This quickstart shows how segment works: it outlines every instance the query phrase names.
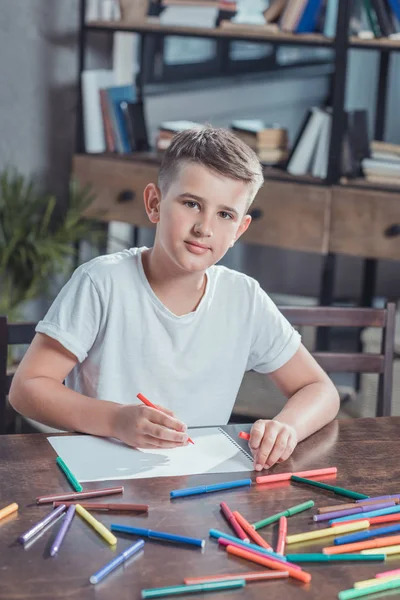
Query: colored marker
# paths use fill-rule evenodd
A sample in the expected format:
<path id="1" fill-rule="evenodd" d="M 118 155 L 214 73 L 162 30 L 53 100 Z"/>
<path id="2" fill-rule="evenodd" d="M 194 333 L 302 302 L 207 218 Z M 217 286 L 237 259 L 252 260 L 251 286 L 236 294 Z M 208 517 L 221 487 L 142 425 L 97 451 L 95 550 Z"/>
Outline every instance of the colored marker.
<path id="1" fill-rule="evenodd" d="M 90 498 L 111 495 L 116 494 L 123 493 L 124 489 L 123 486 L 118 486 L 116 487 L 99 489 L 95 490 L 86 490 L 82 492 L 70 492 L 36 497 L 36 503 L 39 504 L 51 503 L 57 501 L 61 501 L 65 500 L 69 501 L 74 500 L 78 500 L 85 498 Z"/>
<path id="2" fill-rule="evenodd" d="M 232 512 L 228 506 L 225 502 L 221 502 L 220 505 L 221 510 L 226 519 L 238 537 L 245 542 L 249 542 L 250 540 Z"/>
<path id="3" fill-rule="evenodd" d="M 253 527 L 257 530 L 265 526 L 273 523 L 279 521 L 280 517 L 284 516 L 288 517 L 306 510 L 314 506 L 315 502 L 311 500 L 294 506 L 281 512 L 259 521 L 255 523 L 253 523 Z"/>
<path id="4" fill-rule="evenodd" d="M 372 525 L 391 522 L 395 522 L 400 521 L 400 513 L 395 513 L 397 514 L 392 514 L 371 518 L 368 519 L 368 520 L 371 526 Z M 349 521 L 346 523 L 357 523 L 365 519 L 365 517 L 361 517 L 363 518 L 355 519 L 353 521 Z M 332 528 L 335 528 L 343 524 L 341 523 L 332 523 Z"/>
<path id="5" fill-rule="evenodd" d="M 68 508 L 68 509 L 64 520 L 61 525 L 59 530 L 50 549 L 50 554 L 52 557 L 56 555 L 67 532 L 72 522 L 75 513 L 76 507 L 73 505 Z"/>
<path id="6" fill-rule="evenodd" d="M 400 588 L 400 580 L 392 580 L 359 589 L 353 588 L 339 592 L 338 597 L 339 600 L 351 600 L 362 597 L 367 595 L 372 594 L 383 591 L 387 591 L 392 589 L 396 589 Z"/>
<path id="7" fill-rule="evenodd" d="M 30 529 L 21 535 L 18 539 L 20 543 L 24 544 L 26 543 L 49 524 L 56 520 L 65 510 L 65 505 L 62 505 L 57 508 L 53 510 L 45 517 L 37 523 Z"/>
<path id="8" fill-rule="evenodd" d="M 323 553 L 328 555 L 339 554 L 349 552 L 358 552 L 364 550 L 375 548 L 381 548 L 387 546 L 396 545 L 400 544 L 400 535 L 392 536 L 363 541 L 356 542 L 342 545 L 338 545 L 330 546 L 323 548 Z"/>
<path id="9" fill-rule="evenodd" d="M 184 582 L 186 585 L 190 585 L 199 583 L 226 580 L 245 579 L 247 583 L 254 581 L 287 578 L 289 577 L 289 573 L 286 571 L 267 571 L 263 572 L 258 571 L 256 572 L 249 572 L 236 574 L 216 575 L 212 575 L 200 577 L 184 578 Z"/>
<path id="10" fill-rule="evenodd" d="M 99 583 L 103 579 L 120 565 L 126 561 L 132 556 L 141 550 L 144 546 L 144 539 L 139 539 L 133 544 L 115 558 L 108 563 L 93 575 L 89 579 L 90 583 L 95 584 Z"/>
<path id="11" fill-rule="evenodd" d="M 161 410 L 156 406 L 153 403 L 140 393 L 137 394 L 138 399 L 142 401 L 145 405 L 152 408 L 156 410 Z M 189 437 L 188 438 L 188 442 L 191 442 L 189 443 L 194 444 L 193 440 Z"/>
<path id="12" fill-rule="evenodd" d="M 73 488 L 76 492 L 80 492 L 84 491 L 82 486 L 70 470 L 62 459 L 59 455 L 56 459 L 57 464 L 63 472 L 66 477 Z"/>
<path id="13" fill-rule="evenodd" d="M 393 569 L 395 570 L 391 570 L 383 572 L 376 574 L 376 578 L 378 578 L 390 576 L 400 576 L 400 569 Z"/>
<path id="14" fill-rule="evenodd" d="M 252 482 L 251 479 L 242 479 L 244 480 L 239 480 L 227 482 L 205 486 L 205 485 L 178 490 L 174 490 L 170 492 L 170 497 L 173 498 L 183 497 L 187 496 L 226 490 L 235 488 L 239 487 L 250 486 Z"/>
<path id="15" fill-rule="evenodd" d="M 221 538 L 232 542 L 246 549 L 252 549 L 263 554 L 267 556 L 274 557 L 281 561 L 286 561 L 285 557 L 279 555 L 272 550 L 268 550 L 251 543 L 244 542 L 238 538 L 212 528 L 209 531 L 209 535 L 214 538 L 218 540 Z"/>
<path id="16" fill-rule="evenodd" d="M 221 590 L 242 588 L 246 585 L 246 581 L 243 579 L 235 580 L 216 582 L 196 584 L 194 585 L 181 585 L 158 588 L 145 589 L 141 591 L 141 595 L 142 599 L 162 597 L 169 596 L 202 592 L 202 593 Z"/>
<path id="17" fill-rule="evenodd" d="M 383 577 L 378 579 L 376 578 L 355 582 L 353 587 L 356 589 L 359 589 L 373 585 L 375 585 L 381 582 L 390 581 L 394 580 L 399 579 L 399 575 L 395 575 L 393 576 Z"/>
<path id="18" fill-rule="evenodd" d="M 111 524 L 111 531 L 120 532 L 129 534 L 138 535 L 152 539 L 192 545 L 197 547 L 204 548 L 205 544 L 205 540 L 172 534 L 164 532 L 160 532 L 149 529 L 132 527 L 118 524 Z"/>
<path id="19" fill-rule="evenodd" d="M 371 511 L 362 513 L 361 518 L 372 518 L 381 516 L 385 516 L 391 514 L 400 514 L 400 505 L 395 505 L 394 507 L 390 507 Z M 332 526 L 333 523 L 341 523 L 355 520 L 354 519 L 354 514 L 349 516 L 341 517 L 329 520 L 329 522 Z"/>
<path id="20" fill-rule="evenodd" d="M 329 467 L 331 468 L 326 468 L 304 471 L 295 472 L 291 473 L 283 473 L 272 475 L 260 476 L 256 477 L 257 484 L 273 483 L 281 481 L 290 480 L 292 476 L 303 477 L 322 477 L 326 475 L 331 475 L 337 473 L 337 467 Z"/>
<path id="21" fill-rule="evenodd" d="M 369 499 L 370 501 L 385 500 L 389 499 L 400 500 L 400 496 L 399 494 L 395 494 L 393 495 L 386 495 L 373 497 L 369 497 Z"/>
<path id="22" fill-rule="evenodd" d="M 258 556 L 254 553 L 248 552 L 247 550 L 238 548 L 234 546 L 228 546 L 226 549 L 229 554 L 243 558 L 247 560 L 267 567 L 274 570 L 281 570 L 282 566 L 277 562 L 272 560 L 267 557 Z M 290 566 L 285 566 L 285 570 L 288 570 L 289 576 L 302 582 L 307 583 L 311 580 L 311 575 L 301 569 L 297 568 L 296 569 Z"/>
<path id="23" fill-rule="evenodd" d="M 247 520 L 237 511 L 233 511 L 233 514 L 236 518 L 239 524 L 252 540 L 256 544 L 264 548 L 269 550 L 273 550 L 272 546 L 265 540 L 261 536 Z"/>
<path id="24" fill-rule="evenodd" d="M 357 492 L 336 486 L 326 484 L 309 479 L 304 478 L 292 475 L 290 480 L 294 481 L 317 487 L 331 491 L 338 495 L 342 495 L 348 497 L 356 499 L 365 499 L 369 496 Z"/>
<path id="25" fill-rule="evenodd" d="M 0 520 L 4 518 L 17 511 L 18 509 L 19 508 L 17 503 L 11 503 L 0 510 Z"/>
<path id="26" fill-rule="evenodd" d="M 218 543 L 226 548 L 229 546 L 233 546 L 239 548 L 244 549 L 249 552 L 256 554 L 258 556 L 266 557 L 275 562 L 278 562 L 281 566 L 282 570 L 289 566 L 297 569 L 301 569 L 298 565 L 288 562 L 285 557 L 281 556 L 278 558 L 270 553 L 263 552 L 261 548 L 255 549 L 253 547 L 249 547 L 249 545 L 241 544 L 228 540 L 224 538 L 218 538 Z"/>
<path id="27" fill-rule="evenodd" d="M 82 501 L 84 502 L 79 502 L 82 507 L 88 510 L 102 510 L 110 512 L 114 511 L 121 512 L 148 512 L 150 506 L 146 504 L 115 503 L 104 503 L 86 502 Z M 77 502 L 63 502 L 67 506 L 75 505 Z M 56 507 L 62 504 L 62 502 L 53 502 L 53 506 Z"/>
<path id="28" fill-rule="evenodd" d="M 328 537 L 336 535 L 340 533 L 347 533 L 351 531 L 355 531 L 363 529 L 367 529 L 369 526 L 369 520 L 365 520 L 355 523 L 348 523 L 338 526 L 334 529 L 330 528 L 321 529 L 298 534 L 291 535 L 286 537 L 286 544 L 301 542 L 320 538 L 324 537 Z"/>
<path id="29" fill-rule="evenodd" d="M 361 554 L 348 554 L 328 555 L 320 553 L 303 553 L 301 554 L 288 554 L 287 557 L 290 561 L 299 563 L 310 562 L 325 562 L 345 562 L 349 561 L 358 562 L 364 562 L 366 558 L 370 561 L 385 561 L 385 554 L 373 554 L 367 555 Z"/>
<path id="30" fill-rule="evenodd" d="M 316 522 L 331 520 L 347 516 L 357 515 L 359 513 L 366 513 L 373 510 L 379 510 L 385 508 L 394 507 L 395 505 L 394 501 L 390 501 L 381 504 L 377 504 L 368 506 L 363 505 L 358 507 L 345 510 L 336 511 L 328 512 L 322 514 L 314 515 L 312 519 Z"/>
<path id="31" fill-rule="evenodd" d="M 356 501 L 352 503 L 346 503 L 337 505 L 321 507 L 318 508 L 317 511 L 319 514 L 325 514 L 329 512 L 347 510 L 347 509 L 358 508 L 362 506 L 380 505 L 391 500 L 378 500 L 374 501 L 371 499 L 362 500 Z M 393 502 L 398 503 L 394 499 Z"/>
<path id="32" fill-rule="evenodd" d="M 239 434 L 239 436 L 241 439 L 248 440 L 250 439 L 250 433 L 249 433 L 242 431 Z"/>
<path id="33" fill-rule="evenodd" d="M 285 548 L 285 542 L 287 534 L 287 517 L 285 516 L 281 516 L 279 520 L 278 540 L 277 541 L 276 552 L 279 554 L 284 554 Z"/>
<path id="34" fill-rule="evenodd" d="M 117 542 L 117 538 L 100 522 L 96 519 L 85 509 L 79 504 L 76 504 L 76 512 L 90 525 L 91 525 L 100 536 L 111 545 L 115 545 Z"/>
<path id="35" fill-rule="evenodd" d="M 361 541 L 376 537 L 378 537 L 393 533 L 400 532 L 400 525 L 391 525 L 393 526 L 382 527 L 372 530 L 368 531 L 364 531 L 339 537 L 334 539 L 334 544 L 340 546 L 338 545 L 342 545 Z"/>
<path id="36" fill-rule="evenodd" d="M 399 554 L 400 552 L 400 544 L 396 544 L 396 545 L 387 546 L 383 546 L 379 547 L 379 552 L 381 552 L 387 555 Z M 365 555 L 369 555 L 375 551 L 374 549 L 367 549 L 365 550 L 361 550 L 360 553 Z"/>

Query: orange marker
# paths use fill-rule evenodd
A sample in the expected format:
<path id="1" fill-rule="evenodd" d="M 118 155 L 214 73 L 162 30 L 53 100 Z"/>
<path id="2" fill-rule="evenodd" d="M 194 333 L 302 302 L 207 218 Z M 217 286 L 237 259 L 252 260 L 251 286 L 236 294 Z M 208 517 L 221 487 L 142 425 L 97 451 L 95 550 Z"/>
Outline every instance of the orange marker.
<path id="1" fill-rule="evenodd" d="M 286 516 L 282 516 L 279 520 L 279 526 L 278 539 L 276 548 L 276 552 L 279 554 L 284 554 L 285 548 L 285 541 L 287 533 L 287 518 Z"/>
<path id="2" fill-rule="evenodd" d="M 18 505 L 17 503 L 13 503 L 9 505 L 0 510 L 0 520 L 4 518 L 9 515 L 18 510 Z"/>
<path id="3" fill-rule="evenodd" d="M 268 483 L 274 483 L 280 481 L 290 480 L 291 476 L 295 475 L 299 477 L 323 477 L 321 476 L 336 474 L 338 469 L 335 467 L 331 467 L 329 468 L 324 468 L 320 469 L 289 473 L 284 473 L 273 475 L 269 475 L 256 477 L 257 484 Z"/>
<path id="4" fill-rule="evenodd" d="M 350 552 L 358 552 L 362 550 L 383 547 L 400 544 L 400 534 L 395 536 L 383 537 L 379 538 L 346 544 L 327 547 L 323 548 L 323 553 L 328 555 L 339 554 Z"/>
<path id="5" fill-rule="evenodd" d="M 273 561 L 268 558 L 265 558 L 232 545 L 228 545 L 225 550 L 230 554 L 256 563 L 274 570 L 282 570 L 282 563 Z M 311 574 L 300 569 L 294 568 L 288 565 L 284 567 L 289 574 L 289 576 L 299 580 L 307 584 L 311 579 Z"/>
<path id="6" fill-rule="evenodd" d="M 188 578 L 184 578 L 184 584 L 189 585 L 200 583 L 207 582 L 221 581 L 235 579 L 244 579 L 248 582 L 252 581 L 263 580 L 287 578 L 290 574 L 286 571 L 259 571 L 257 572 L 248 572 L 235 574 L 213 575 L 200 577 Z"/>
<path id="7" fill-rule="evenodd" d="M 157 410 L 161 410 L 157 407 L 144 396 L 140 393 L 137 394 L 138 399 L 142 401 L 146 406 L 153 408 Z M 188 436 L 188 441 L 192 444 L 194 444 L 193 440 L 189 437 Z"/>
<path id="8" fill-rule="evenodd" d="M 395 513 L 393 514 L 383 515 L 367 519 L 369 521 L 370 525 L 379 524 L 390 522 L 395 522 L 400 521 L 400 513 Z M 353 519 L 355 520 L 345 522 L 348 523 L 354 523 L 359 522 L 366 519 Z M 336 527 L 343 524 L 343 522 L 339 522 L 335 523 L 332 523 L 331 527 Z"/>
<path id="9" fill-rule="evenodd" d="M 261 536 L 254 528 L 238 511 L 234 511 L 233 514 L 239 524 L 242 528 L 252 539 L 256 544 L 264 548 L 269 550 L 273 550 L 272 546 L 265 541 Z"/>

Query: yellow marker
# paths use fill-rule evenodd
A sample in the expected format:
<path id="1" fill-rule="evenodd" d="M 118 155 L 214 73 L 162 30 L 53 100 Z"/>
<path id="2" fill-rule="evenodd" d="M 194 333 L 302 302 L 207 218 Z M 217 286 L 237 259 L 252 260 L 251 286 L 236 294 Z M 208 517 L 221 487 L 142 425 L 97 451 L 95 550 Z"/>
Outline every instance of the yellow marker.
<path id="1" fill-rule="evenodd" d="M 379 547 L 379 553 L 388 555 L 400 553 L 400 545 L 392 545 L 394 546 Z M 369 554 L 373 553 L 371 549 L 361 550 L 361 554 Z M 375 547 L 375 554 L 378 550 L 377 547 L 376 549 Z"/>
<path id="2" fill-rule="evenodd" d="M 9 505 L 0 510 L 0 520 L 4 518 L 9 515 L 18 510 L 18 505 L 17 503 L 13 503 Z"/>
<path id="3" fill-rule="evenodd" d="M 400 575 L 392 575 L 392 576 L 376 578 L 367 580 L 364 580 L 354 583 L 354 587 L 355 589 L 359 589 L 373 585 L 376 585 L 381 582 L 389 581 L 397 579 L 400 579 Z"/>
<path id="4" fill-rule="evenodd" d="M 324 537 L 332 536 L 336 536 L 340 534 L 369 528 L 370 524 L 371 523 L 367 520 L 357 522 L 353 523 L 348 523 L 338 526 L 303 533 L 291 535 L 286 537 L 286 543 L 289 544 L 311 540 Z M 381 548 L 379 549 L 380 553 L 384 553 Z M 374 553 L 376 554 L 376 549 L 374 549 Z"/>
<path id="5" fill-rule="evenodd" d="M 117 544 L 117 538 L 100 522 L 96 519 L 84 508 L 80 504 L 76 504 L 76 512 L 90 524 L 111 546 Z"/>

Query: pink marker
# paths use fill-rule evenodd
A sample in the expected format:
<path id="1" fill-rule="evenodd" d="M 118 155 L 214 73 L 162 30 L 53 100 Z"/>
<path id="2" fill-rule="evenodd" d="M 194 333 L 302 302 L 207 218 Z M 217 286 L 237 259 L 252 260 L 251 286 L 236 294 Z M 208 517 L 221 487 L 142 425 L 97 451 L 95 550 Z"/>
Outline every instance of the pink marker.
<path id="1" fill-rule="evenodd" d="M 385 577 L 394 576 L 398 575 L 400 578 L 400 569 L 394 569 L 396 570 L 392 570 L 376 574 L 376 578 L 380 578 Z"/>
<path id="2" fill-rule="evenodd" d="M 236 518 L 225 502 L 221 502 L 220 505 L 221 510 L 225 517 L 228 522 L 238 537 L 242 540 L 246 542 L 250 542 L 250 540 L 247 536 L 245 532 L 238 522 Z"/>
<path id="3" fill-rule="evenodd" d="M 276 548 L 276 552 L 283 555 L 285 550 L 285 543 L 287 532 L 287 518 L 286 516 L 282 516 L 279 520 L 279 524 L 278 539 Z"/>

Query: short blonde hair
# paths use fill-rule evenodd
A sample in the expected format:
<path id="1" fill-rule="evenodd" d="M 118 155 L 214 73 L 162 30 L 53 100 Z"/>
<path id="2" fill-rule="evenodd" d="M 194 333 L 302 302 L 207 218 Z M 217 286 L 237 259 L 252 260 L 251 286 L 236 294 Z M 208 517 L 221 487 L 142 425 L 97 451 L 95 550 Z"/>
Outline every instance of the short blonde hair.
<path id="1" fill-rule="evenodd" d="M 162 193 L 166 193 L 172 181 L 177 177 L 181 164 L 185 162 L 199 164 L 226 177 L 243 181 L 250 186 L 249 207 L 263 183 L 264 179 L 261 164 L 255 152 L 232 132 L 226 129 L 206 126 L 204 127 L 195 127 L 178 133 L 174 136 L 170 145 L 164 155 L 159 172 L 158 183 Z"/>

